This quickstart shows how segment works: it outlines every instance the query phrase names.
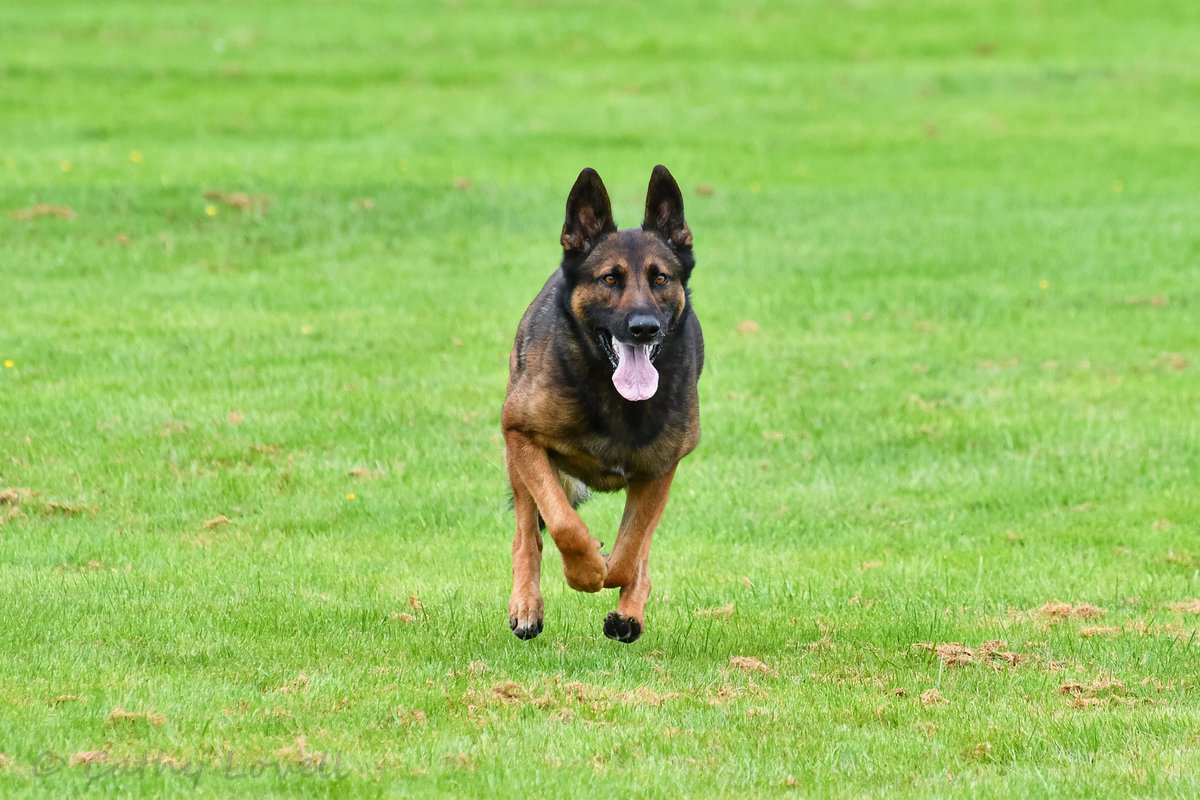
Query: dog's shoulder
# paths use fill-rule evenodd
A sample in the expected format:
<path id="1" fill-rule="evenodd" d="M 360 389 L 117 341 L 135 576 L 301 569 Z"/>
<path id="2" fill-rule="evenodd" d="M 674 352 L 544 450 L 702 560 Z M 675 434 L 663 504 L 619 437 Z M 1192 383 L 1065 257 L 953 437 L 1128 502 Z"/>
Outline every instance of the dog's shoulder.
<path id="1" fill-rule="evenodd" d="M 563 309 L 567 288 L 563 274 L 557 269 L 549 278 L 526 310 L 519 324 L 509 360 L 509 378 L 502 418 L 505 429 L 517 428 L 533 435 L 568 428 L 582 415 L 572 395 L 575 379 L 567 367 L 580 355 L 571 351 L 575 348 L 569 329 L 570 324 Z"/>
<path id="2" fill-rule="evenodd" d="M 566 282 L 561 270 L 556 270 L 549 277 L 538 294 L 526 310 L 519 324 L 510 359 L 510 375 L 528 372 L 527 364 L 531 356 L 540 359 L 548 349 L 547 345 L 554 341 L 554 334 L 563 324 L 561 306 L 566 289 Z"/>

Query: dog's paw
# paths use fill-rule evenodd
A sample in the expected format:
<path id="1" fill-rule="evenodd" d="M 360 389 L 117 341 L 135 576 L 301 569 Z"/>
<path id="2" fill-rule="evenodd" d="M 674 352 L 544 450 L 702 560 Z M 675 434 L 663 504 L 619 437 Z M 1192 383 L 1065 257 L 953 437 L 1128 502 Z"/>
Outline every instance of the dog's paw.
<path id="1" fill-rule="evenodd" d="M 543 602 L 540 594 L 534 597 L 514 595 L 510 601 L 509 612 L 509 622 L 510 628 L 519 639 L 526 640 L 532 639 L 541 633 L 543 629 Z"/>
<path id="2" fill-rule="evenodd" d="M 574 590 L 591 593 L 600 591 L 604 586 L 607 569 L 606 559 L 597 548 L 587 550 L 569 557 L 564 552 L 563 563 L 564 572 L 568 585 Z"/>
<path id="3" fill-rule="evenodd" d="M 641 621 L 633 617 L 627 617 L 615 611 L 607 615 L 604 622 L 604 633 L 606 637 L 627 644 L 636 641 L 640 636 L 643 629 Z"/>
<path id="4" fill-rule="evenodd" d="M 543 620 L 539 618 L 535 621 L 520 622 L 516 617 L 510 617 L 509 622 L 510 628 L 517 637 L 522 640 L 528 640 L 536 637 L 543 631 Z"/>

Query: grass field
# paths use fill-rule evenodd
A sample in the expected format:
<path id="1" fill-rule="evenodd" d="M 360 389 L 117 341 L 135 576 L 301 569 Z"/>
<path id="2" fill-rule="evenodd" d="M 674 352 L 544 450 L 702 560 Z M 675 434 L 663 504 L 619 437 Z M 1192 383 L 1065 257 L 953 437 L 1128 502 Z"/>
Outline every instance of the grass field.
<path id="1" fill-rule="evenodd" d="M 398 796 L 1195 797 L 1200 786 L 1200 6 L 1188 1 L 1062 2 L 502 3 L 63 2 L 0 8 L 0 791 L 0 795 L 143 794 Z M 600 170 L 622 226 L 636 225 L 651 167 L 661 161 L 681 180 L 699 259 L 691 286 L 709 350 L 701 386 L 704 441 L 683 464 L 655 546 L 647 633 L 628 647 L 601 636 L 616 593 L 571 593 L 551 547 L 545 564 L 546 633 L 525 644 L 507 630 L 511 518 L 498 420 L 515 323 L 557 261 L 564 200 L 581 166 Z M 606 495 L 583 512 L 597 537 L 611 543 L 622 498 Z"/>

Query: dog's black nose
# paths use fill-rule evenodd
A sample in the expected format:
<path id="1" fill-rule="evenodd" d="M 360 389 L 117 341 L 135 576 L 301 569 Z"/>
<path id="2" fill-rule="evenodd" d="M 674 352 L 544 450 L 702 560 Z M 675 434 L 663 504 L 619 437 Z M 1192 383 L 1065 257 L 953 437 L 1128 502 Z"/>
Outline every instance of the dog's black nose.
<path id="1" fill-rule="evenodd" d="M 628 325 L 631 336 L 638 342 L 644 342 L 649 340 L 655 336 L 660 330 L 660 324 L 653 316 L 647 315 L 635 315 L 629 319 Z"/>

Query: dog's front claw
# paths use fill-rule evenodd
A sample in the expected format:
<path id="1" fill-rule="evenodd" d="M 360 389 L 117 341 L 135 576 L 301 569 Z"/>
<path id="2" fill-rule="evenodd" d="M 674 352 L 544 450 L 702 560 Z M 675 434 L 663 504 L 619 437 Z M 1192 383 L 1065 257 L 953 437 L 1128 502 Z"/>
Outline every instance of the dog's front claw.
<path id="1" fill-rule="evenodd" d="M 604 633 L 606 637 L 627 644 L 636 641 L 640 636 L 643 629 L 641 621 L 634 617 L 627 617 L 615 611 L 607 615 L 604 622 Z"/>
<path id="2" fill-rule="evenodd" d="M 509 605 L 509 622 L 510 628 L 517 637 L 523 640 L 529 640 L 540 634 L 543 629 L 544 606 L 540 593 L 530 593 L 514 592 Z"/>
<path id="3" fill-rule="evenodd" d="M 543 620 L 540 618 L 534 621 L 521 622 L 514 617 L 509 619 L 510 628 L 517 637 L 522 640 L 528 640 L 534 638 L 542 632 L 543 628 Z"/>

